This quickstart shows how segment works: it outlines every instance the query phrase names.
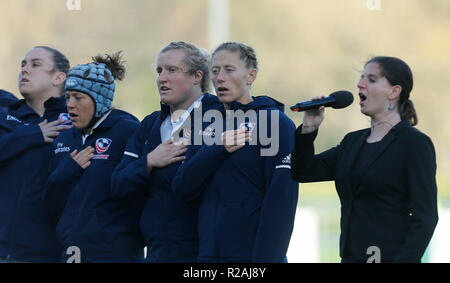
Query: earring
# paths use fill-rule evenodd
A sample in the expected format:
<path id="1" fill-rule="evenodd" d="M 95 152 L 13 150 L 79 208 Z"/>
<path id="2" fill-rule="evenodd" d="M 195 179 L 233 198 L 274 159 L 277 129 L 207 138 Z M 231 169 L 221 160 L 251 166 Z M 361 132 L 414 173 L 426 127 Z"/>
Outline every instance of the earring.
<path id="1" fill-rule="evenodd" d="M 389 104 L 388 109 L 390 111 L 394 110 L 393 109 L 393 108 L 392 104 Z"/>

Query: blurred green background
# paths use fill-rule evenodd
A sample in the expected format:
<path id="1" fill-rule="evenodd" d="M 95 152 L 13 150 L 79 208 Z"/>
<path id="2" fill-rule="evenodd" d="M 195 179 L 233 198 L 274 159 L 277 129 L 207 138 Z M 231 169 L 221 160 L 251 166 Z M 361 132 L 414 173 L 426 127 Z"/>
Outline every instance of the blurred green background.
<path id="1" fill-rule="evenodd" d="M 450 55 L 450 1 L 446 0 L 267 0 L 80 0 L 80 10 L 69 10 L 66 0 L 1 0 L 0 5 L 0 88 L 13 92 L 18 98 L 17 81 L 21 61 L 27 50 L 36 45 L 49 45 L 65 53 L 73 65 L 89 62 L 92 55 L 123 50 L 128 72 L 126 79 L 117 86 L 115 106 L 131 112 L 140 119 L 159 108 L 159 97 L 156 87 L 155 63 L 159 50 L 172 41 L 189 41 L 210 51 L 222 40 L 240 41 L 255 47 L 260 63 L 260 69 L 252 91 L 253 95 L 269 95 L 289 106 L 317 95 L 327 95 L 336 90 L 351 90 L 357 96 L 356 86 L 365 62 L 374 55 L 384 55 L 400 57 L 410 65 L 414 75 L 414 87 L 411 97 L 419 116 L 418 128 L 432 138 L 437 154 L 439 202 L 442 209 L 450 206 L 450 127 L 446 124 L 450 119 L 449 105 Z M 338 262 L 339 202 L 332 182 L 300 185 L 299 205 L 314 208 L 320 215 L 320 262 Z M 360 113 L 358 102 L 343 110 L 328 110 L 317 141 L 317 150 L 321 151 L 337 144 L 347 132 L 368 127 L 369 119 Z M 220 8 L 214 15 L 210 9 L 212 1 L 222 1 L 228 9 Z M 287 115 L 299 126 L 303 115 L 288 111 Z M 217 29 L 213 25 L 225 18 L 226 29 Z M 217 35 L 213 41 L 211 33 Z"/>

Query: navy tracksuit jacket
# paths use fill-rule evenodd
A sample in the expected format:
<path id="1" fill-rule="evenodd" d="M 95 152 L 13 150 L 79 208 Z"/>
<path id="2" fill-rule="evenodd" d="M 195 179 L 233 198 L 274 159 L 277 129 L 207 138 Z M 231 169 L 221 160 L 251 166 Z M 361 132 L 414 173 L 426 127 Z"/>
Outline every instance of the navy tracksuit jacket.
<path id="1" fill-rule="evenodd" d="M 138 120 L 129 113 L 119 110 L 113 109 L 109 114 L 89 136 L 83 141 L 81 130 L 73 128 L 59 135 L 53 143 L 53 150 L 54 158 L 50 167 L 50 175 L 43 198 L 52 218 L 53 223 L 57 223 L 56 234 L 62 246 L 61 261 L 65 262 L 72 257 L 71 247 L 79 248 L 81 262 L 142 262 L 144 255 L 144 243 L 139 233 L 138 222 L 142 207 L 142 202 L 138 200 L 128 202 L 111 198 L 110 180 L 113 170 L 119 163 L 129 137 L 139 125 Z M 84 170 L 71 158 L 70 153 L 76 149 L 80 151 L 91 145 L 95 150 L 90 166 Z"/>
<path id="2" fill-rule="evenodd" d="M 0 253 L 0 257 L 14 260 L 30 262 L 55 262 L 59 260 L 60 249 L 55 234 L 55 228 L 50 221 L 42 202 L 41 197 L 48 174 L 48 168 L 51 155 L 51 144 L 45 142 L 40 128 L 37 124 L 46 119 L 50 122 L 59 118 L 60 114 L 66 112 L 66 102 L 65 97 L 51 98 L 44 103 L 45 111 L 43 117 L 39 117 L 23 100 L 18 101 L 9 108 L 7 113 L 0 113 Z"/>
<path id="3" fill-rule="evenodd" d="M 231 110 L 254 111 L 259 114 L 268 114 L 267 125 L 264 125 L 263 116 L 258 116 L 257 121 L 244 124 L 252 133 L 252 139 L 256 138 L 253 132 L 268 129 L 268 136 L 279 134 L 279 148 L 274 156 L 261 156 L 261 149 L 265 143 L 258 138 L 257 145 L 248 145 L 230 154 L 223 145 L 199 146 L 191 146 L 173 181 L 173 190 L 180 197 L 189 201 L 201 200 L 199 211 L 199 261 L 204 262 L 284 262 L 293 227 L 298 195 L 298 185 L 290 176 L 290 154 L 294 145 L 295 124 L 284 114 L 282 104 L 266 96 L 254 97 L 254 101 L 245 105 L 235 102 L 231 105 Z M 280 122 L 273 128 L 274 132 L 270 130 L 271 121 L 276 115 Z M 235 128 L 242 127 L 236 123 Z"/>
<path id="4" fill-rule="evenodd" d="M 162 168 L 154 168 L 148 175 L 146 162 L 147 154 L 155 149 L 161 142 L 160 128 L 162 123 L 170 113 L 169 106 L 162 105 L 161 110 L 148 115 L 141 123 L 140 127 L 130 139 L 121 162 L 113 174 L 111 187 L 113 195 L 117 198 L 131 200 L 145 196 L 145 203 L 140 222 L 140 228 L 147 247 L 147 255 L 146 262 L 195 262 L 198 254 L 198 234 L 197 227 L 198 201 L 187 203 L 177 197 L 171 190 L 171 182 L 181 162 L 171 164 Z M 202 100 L 201 113 L 211 109 L 221 109 L 222 105 L 215 95 L 205 94 Z M 191 129 L 194 129 L 194 121 L 200 117 L 194 117 L 195 109 L 191 113 Z M 202 131 L 206 124 L 201 122 Z M 194 131 L 191 131 L 191 139 L 194 135 Z"/>
<path id="5" fill-rule="evenodd" d="M 0 112 L 6 112 L 10 106 L 18 101 L 18 99 L 12 94 L 8 92 L 1 89 L 0 90 Z"/>

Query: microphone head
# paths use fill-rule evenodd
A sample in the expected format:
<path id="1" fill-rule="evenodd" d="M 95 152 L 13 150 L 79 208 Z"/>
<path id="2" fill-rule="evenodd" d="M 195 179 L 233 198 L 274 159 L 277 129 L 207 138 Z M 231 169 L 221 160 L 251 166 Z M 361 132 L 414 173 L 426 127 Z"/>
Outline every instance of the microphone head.
<path id="1" fill-rule="evenodd" d="M 354 99 L 352 93 L 348 91 L 340 90 L 342 91 L 338 91 L 334 92 L 328 96 L 335 98 L 333 99 L 335 99 L 334 105 L 333 103 L 332 108 L 338 109 L 347 107 L 347 106 L 351 105 Z"/>

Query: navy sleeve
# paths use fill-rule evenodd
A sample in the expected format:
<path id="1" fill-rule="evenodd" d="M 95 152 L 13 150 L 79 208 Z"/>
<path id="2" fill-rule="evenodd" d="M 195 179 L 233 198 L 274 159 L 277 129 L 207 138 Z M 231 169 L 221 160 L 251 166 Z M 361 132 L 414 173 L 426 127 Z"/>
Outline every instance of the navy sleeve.
<path id="1" fill-rule="evenodd" d="M 290 176 L 291 164 L 291 152 L 294 146 L 294 137 L 295 127 L 292 121 L 283 115 L 280 115 L 279 140 L 279 147 L 278 152 L 275 156 L 265 157 L 264 165 L 268 183 L 261 209 L 261 215 L 258 229 L 253 249 L 253 262 L 284 262 L 293 229 L 298 197 L 298 183 L 293 180 Z"/>
<path id="2" fill-rule="evenodd" d="M 10 132 L 7 132 L 0 135 L 0 148 L 3 150 L 0 150 L 0 165 L 5 165 L 9 159 L 13 158 L 18 155 L 31 148 L 38 146 L 44 145 L 45 143 L 40 127 L 37 125 L 20 125 Z"/>
<path id="3" fill-rule="evenodd" d="M 314 152 L 314 141 L 319 131 L 317 130 L 311 133 L 303 134 L 301 133 L 302 125 L 297 128 L 295 132 L 295 143 L 292 154 L 292 166 L 291 175 L 294 180 L 302 183 L 324 181 L 330 181 L 334 180 L 335 170 L 338 153 L 340 149 L 340 145 L 332 148 L 317 155 Z"/>
<path id="4" fill-rule="evenodd" d="M 122 158 L 119 164 L 112 173 L 111 182 L 111 194 L 114 199 L 132 198 L 145 193 L 146 190 L 151 181 L 151 177 L 147 171 L 147 158 L 146 154 L 142 154 L 142 151 L 149 132 L 156 118 L 156 114 L 151 114 L 145 118 L 137 129 L 129 139 Z"/>
<path id="5" fill-rule="evenodd" d="M 407 170 L 408 178 L 409 198 L 411 213 L 409 219 L 409 226 L 408 230 L 405 234 L 406 238 L 395 261 L 400 262 L 420 262 L 421 258 L 431 239 L 438 220 L 437 199 L 436 170 L 436 160 L 434 147 L 430 139 L 424 135 L 419 138 L 408 139 L 408 159 Z"/>
<path id="6" fill-rule="evenodd" d="M 10 106 L 18 101 L 18 98 L 9 92 L 0 89 L 0 111 L 2 110 L 6 112 L 8 111 L 9 106 Z"/>

